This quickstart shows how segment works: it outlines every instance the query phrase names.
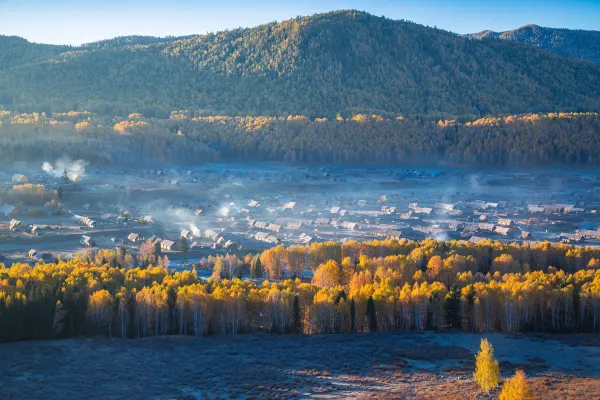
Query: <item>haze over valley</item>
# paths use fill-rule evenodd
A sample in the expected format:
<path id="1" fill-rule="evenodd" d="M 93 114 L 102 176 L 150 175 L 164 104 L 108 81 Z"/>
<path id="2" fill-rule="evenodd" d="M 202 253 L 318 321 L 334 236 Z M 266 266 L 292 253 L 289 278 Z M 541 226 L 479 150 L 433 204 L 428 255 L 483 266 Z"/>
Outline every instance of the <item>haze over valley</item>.
<path id="1" fill-rule="evenodd" d="M 600 394 L 600 136 L 600 33 L 593 30 L 547 28 L 534 23 L 510 31 L 503 28 L 523 19 L 497 12 L 493 18 L 465 0 L 462 34 L 358 10 L 339 10 L 211 33 L 170 36 L 131 35 L 123 24 L 120 36 L 77 46 L 34 43 L 18 36 L 0 35 L 0 361 L 0 399 L 156 398 L 165 399 L 269 398 L 592 399 Z M 167 10 L 158 1 L 139 9 L 162 18 L 135 19 L 168 30 L 167 11 L 198 16 L 235 15 L 249 8 L 247 4 L 202 6 L 174 0 Z M 132 0 L 109 2 L 75 9 L 112 27 L 132 5 Z M 544 23 L 560 13 L 575 26 L 572 15 L 592 8 L 582 4 L 569 10 L 552 3 L 531 18 Z M 443 23 L 442 4 L 406 2 L 406 11 L 425 10 Z M 60 0 L 49 10 L 43 3 L 28 9 L 34 22 L 40 10 L 70 12 Z M 472 30 L 474 16 L 503 29 Z M 5 12 L 22 19 L 20 8 L 0 4 L 0 23 Z M 398 13 L 398 7 L 375 0 L 370 5 Z M 43 24 L 52 43 L 58 33 Z M 521 11 L 532 5 L 527 1 L 512 6 Z"/>

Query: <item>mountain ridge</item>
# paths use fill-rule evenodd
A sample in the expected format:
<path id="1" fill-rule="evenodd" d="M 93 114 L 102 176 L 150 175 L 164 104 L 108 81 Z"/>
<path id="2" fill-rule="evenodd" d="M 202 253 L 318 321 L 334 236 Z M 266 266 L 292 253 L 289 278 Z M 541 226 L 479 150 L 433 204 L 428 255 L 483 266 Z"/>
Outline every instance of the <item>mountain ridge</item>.
<path id="1" fill-rule="evenodd" d="M 77 47 L 68 47 L 20 43 L 20 58 L 7 63 L 6 40 L 0 37 L 0 104 L 8 109 L 28 111 L 47 111 L 90 110 L 101 114 L 124 115 L 133 111 L 161 117 L 176 109 L 200 109 L 218 115 L 283 115 L 334 116 L 339 113 L 350 115 L 361 112 L 403 115 L 438 114 L 448 116 L 560 111 L 588 111 L 600 108 L 600 66 L 583 61 L 564 58 L 515 41 L 473 40 L 445 31 L 402 20 L 394 20 L 353 10 L 343 10 L 257 26 L 200 35 L 160 38 L 129 36 Z"/>
<path id="2" fill-rule="evenodd" d="M 476 33 L 464 35 L 466 37 L 472 39 L 502 39 L 522 42 L 565 57 L 584 59 L 596 63 L 600 63 L 600 32 L 591 30 L 543 27 L 535 24 L 529 24 L 512 30 L 498 32 L 487 30 Z"/>

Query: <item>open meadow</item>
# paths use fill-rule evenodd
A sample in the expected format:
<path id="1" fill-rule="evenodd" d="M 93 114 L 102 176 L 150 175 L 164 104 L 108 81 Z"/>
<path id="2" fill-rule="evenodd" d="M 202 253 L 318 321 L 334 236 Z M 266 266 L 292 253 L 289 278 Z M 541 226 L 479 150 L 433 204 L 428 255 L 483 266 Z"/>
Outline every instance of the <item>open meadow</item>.
<path id="1" fill-rule="evenodd" d="M 473 380 L 474 356 L 478 349 L 480 336 L 466 333 L 429 333 L 415 334 L 377 333 L 370 334 L 314 335 L 276 335 L 254 334 L 223 337 L 194 338 L 190 337 L 164 337 L 128 340 L 100 338 L 21 342 L 0 345 L 0 399 L 179 399 L 183 400 L 204 399 L 313 398 L 324 399 L 342 398 L 413 399 L 496 399 L 499 389 L 487 395 L 482 394 Z M 503 378 L 513 375 L 516 368 L 524 368 L 537 399 L 595 399 L 600 394 L 600 341 L 592 335 L 521 336 L 523 335 L 485 334 L 494 347 Z"/>

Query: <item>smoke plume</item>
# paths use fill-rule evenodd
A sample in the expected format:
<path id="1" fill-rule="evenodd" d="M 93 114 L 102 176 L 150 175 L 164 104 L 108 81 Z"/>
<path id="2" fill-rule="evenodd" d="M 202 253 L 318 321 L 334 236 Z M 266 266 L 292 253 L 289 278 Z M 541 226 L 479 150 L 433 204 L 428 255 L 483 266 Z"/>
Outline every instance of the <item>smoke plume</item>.
<path id="1" fill-rule="evenodd" d="M 88 164 L 88 162 L 81 160 L 72 161 L 68 158 L 64 157 L 55 162 L 53 166 L 50 162 L 43 162 L 42 168 L 46 173 L 56 178 L 62 177 L 66 170 L 69 179 L 74 179 L 75 176 L 83 177 L 85 174 L 85 169 Z"/>

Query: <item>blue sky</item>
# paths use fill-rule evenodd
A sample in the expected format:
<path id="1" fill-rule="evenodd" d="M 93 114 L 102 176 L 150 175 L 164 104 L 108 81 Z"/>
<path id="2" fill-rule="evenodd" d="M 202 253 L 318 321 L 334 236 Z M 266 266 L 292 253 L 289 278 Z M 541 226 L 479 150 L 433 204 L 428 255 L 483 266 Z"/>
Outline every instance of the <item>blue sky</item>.
<path id="1" fill-rule="evenodd" d="M 369 0 L 319 0 L 285 1 L 265 0 L 259 1 L 241 0 L 68 0 L 0 0 L 0 34 L 21 36 L 35 42 L 74 45 L 117 36 L 136 34 L 159 36 L 203 33 L 239 27 L 249 27 L 273 21 L 279 21 L 299 16 L 341 9 L 357 9 L 395 19 L 407 19 L 424 25 L 433 26 L 459 33 L 467 33 L 490 29 L 498 31 L 513 29 L 523 25 L 533 23 L 544 26 L 577 29 L 600 30 L 600 0 L 503 0 Z"/>

